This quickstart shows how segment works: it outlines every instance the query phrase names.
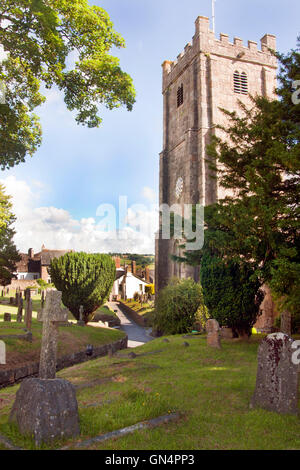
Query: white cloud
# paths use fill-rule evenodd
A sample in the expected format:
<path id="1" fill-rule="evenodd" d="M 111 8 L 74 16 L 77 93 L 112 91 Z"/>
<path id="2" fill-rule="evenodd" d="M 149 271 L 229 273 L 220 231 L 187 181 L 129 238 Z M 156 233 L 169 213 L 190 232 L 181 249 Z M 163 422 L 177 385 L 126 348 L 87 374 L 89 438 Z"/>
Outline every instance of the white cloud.
<path id="1" fill-rule="evenodd" d="M 9 176 L 0 181 L 6 188 L 6 193 L 12 196 L 13 211 L 17 219 L 15 225 L 16 234 L 15 241 L 18 249 L 22 252 L 27 252 L 30 247 L 39 252 L 43 244 L 50 249 L 72 249 L 76 251 L 97 252 L 121 252 L 154 253 L 154 234 L 157 229 L 157 212 L 153 207 L 149 209 L 141 205 L 133 206 L 127 210 L 126 224 L 117 237 L 115 232 L 104 232 L 101 223 L 92 217 L 77 220 L 65 209 L 50 206 L 42 208 L 39 204 L 41 191 L 46 190 L 41 182 L 33 181 L 30 186 L 26 181 L 17 180 L 15 176 Z"/>
<path id="2" fill-rule="evenodd" d="M 149 201 L 149 202 L 153 203 L 157 201 L 158 197 L 154 189 L 153 189 L 149 187 L 144 187 L 142 193 L 143 197 Z"/>

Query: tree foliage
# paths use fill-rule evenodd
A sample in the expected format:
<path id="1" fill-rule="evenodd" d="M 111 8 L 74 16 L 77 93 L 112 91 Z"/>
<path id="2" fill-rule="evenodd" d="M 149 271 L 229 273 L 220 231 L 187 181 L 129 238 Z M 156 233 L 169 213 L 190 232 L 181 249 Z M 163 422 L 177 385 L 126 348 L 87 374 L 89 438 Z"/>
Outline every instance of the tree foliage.
<path id="1" fill-rule="evenodd" d="M 152 317 L 152 322 L 154 329 L 158 332 L 169 335 L 184 333 L 190 332 L 198 318 L 197 313 L 204 308 L 203 292 L 200 284 L 196 283 L 191 279 L 185 279 L 179 280 L 174 277 L 166 287 L 159 292 L 154 313 Z"/>
<path id="2" fill-rule="evenodd" d="M 252 327 L 255 324 L 260 313 L 260 306 L 264 296 L 263 292 L 260 289 L 260 284 L 258 279 L 252 278 L 253 272 L 249 266 L 245 264 L 241 264 L 231 261 L 225 261 L 219 257 L 206 255 L 203 256 L 200 267 L 200 279 L 203 290 L 205 304 L 208 309 L 210 316 L 218 321 L 220 325 L 232 328 L 234 334 L 238 337 L 250 336 Z"/>
<path id="3" fill-rule="evenodd" d="M 41 129 L 38 118 L 32 111 L 44 102 L 45 98 L 39 90 L 42 83 L 47 89 L 56 85 L 64 94 L 66 106 L 70 111 L 77 110 L 76 122 L 91 127 L 97 127 L 102 122 L 98 112 L 99 104 L 111 109 L 124 105 L 131 110 L 136 99 L 131 77 L 120 69 L 119 59 L 109 54 L 112 47 L 124 47 L 124 40 L 114 29 L 108 14 L 101 7 L 89 5 L 88 0 L 2 0 L 0 7 L 0 42 L 9 56 L 0 66 L 0 80 L 5 86 L 5 104 L 0 104 L 0 164 L 4 169 L 24 161 L 27 154 L 32 155 L 41 143 Z M 70 65 L 75 57 L 75 66 Z"/>
<path id="4" fill-rule="evenodd" d="M 84 306 L 84 321 L 87 322 L 91 319 L 93 313 L 107 300 L 112 288 L 115 277 L 115 263 L 109 255 L 103 254 L 89 254 L 81 252 L 79 253 L 71 252 L 52 260 L 50 268 L 50 276 L 57 290 L 61 291 L 63 304 L 69 309 L 76 319 L 79 319 L 79 313 L 80 305 Z"/>
<path id="5" fill-rule="evenodd" d="M 249 282 L 268 283 L 280 303 L 282 310 L 286 309 L 295 314 L 300 311 L 300 204 L 300 104 L 292 100 L 296 80 L 300 80 L 300 56 L 298 48 L 285 56 L 278 55 L 281 62 L 278 94 L 280 99 L 272 100 L 257 96 L 251 98 L 252 105 L 247 107 L 240 101 L 240 113 L 223 110 L 227 124 L 223 126 L 216 126 L 216 132 L 207 148 L 207 153 L 211 168 L 216 171 L 220 186 L 227 190 L 227 196 L 216 204 L 205 209 L 205 238 L 204 251 L 187 253 L 181 260 L 199 266 L 205 252 L 210 256 L 217 257 L 229 266 L 233 263 L 240 267 L 240 273 L 249 273 Z"/>
<path id="6" fill-rule="evenodd" d="M 10 201 L 11 197 L 6 195 L 4 186 L 0 184 L 0 283 L 2 286 L 9 285 L 14 276 L 13 274 L 16 269 L 16 263 L 21 260 L 13 240 L 15 232 L 11 226 L 15 221 L 15 218 L 12 212 L 12 204 Z"/>

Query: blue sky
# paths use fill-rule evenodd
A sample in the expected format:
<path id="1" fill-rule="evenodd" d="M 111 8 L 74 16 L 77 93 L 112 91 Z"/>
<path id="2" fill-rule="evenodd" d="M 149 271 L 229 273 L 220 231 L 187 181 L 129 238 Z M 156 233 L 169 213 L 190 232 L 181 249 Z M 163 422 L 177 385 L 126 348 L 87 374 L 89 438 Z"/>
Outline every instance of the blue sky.
<path id="1" fill-rule="evenodd" d="M 149 205 L 154 202 L 158 193 L 158 155 L 162 148 L 162 120 L 161 63 L 166 59 L 175 59 L 194 35 L 194 21 L 198 15 L 211 16 L 211 0 L 100 0 L 89 2 L 103 7 L 110 15 L 116 29 L 126 40 L 126 49 L 113 51 L 120 59 L 122 68 L 132 76 L 137 93 L 137 101 L 131 114 L 124 109 L 111 111 L 101 110 L 103 122 L 99 129 L 88 129 L 77 125 L 72 114 L 66 110 L 62 96 L 54 89 L 49 92 L 47 103 L 38 110 L 43 128 L 43 144 L 35 155 L 24 163 L 8 171 L 2 172 L 1 178 L 7 186 L 7 191 L 12 195 L 18 219 L 16 241 L 18 248 L 23 251 L 32 246 L 37 250 L 43 242 L 50 248 L 71 248 L 89 251 L 112 251 L 153 252 L 154 242 L 155 216 Z M 279 51 L 287 51 L 295 46 L 299 29 L 300 3 L 296 0 L 216 0 L 216 37 L 221 32 L 229 34 L 230 40 L 235 36 L 241 37 L 246 45 L 248 39 L 259 41 L 265 33 L 276 34 Z M 135 203 L 148 205 L 150 232 L 130 241 L 130 235 L 134 230 L 129 229 L 127 241 L 117 242 L 107 239 L 102 243 L 94 234 L 98 221 L 96 210 L 99 204 L 106 203 L 117 205 L 119 195 L 127 195 L 129 207 Z"/>

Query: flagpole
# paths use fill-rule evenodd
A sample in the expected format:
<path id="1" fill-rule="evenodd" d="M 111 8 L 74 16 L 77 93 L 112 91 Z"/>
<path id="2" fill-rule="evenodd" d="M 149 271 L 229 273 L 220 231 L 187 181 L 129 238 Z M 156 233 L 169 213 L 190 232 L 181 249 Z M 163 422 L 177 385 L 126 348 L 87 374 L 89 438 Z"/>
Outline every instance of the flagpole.
<path id="1" fill-rule="evenodd" d="M 217 0 L 212 0 L 212 21 L 213 31 L 215 34 L 215 1 Z"/>

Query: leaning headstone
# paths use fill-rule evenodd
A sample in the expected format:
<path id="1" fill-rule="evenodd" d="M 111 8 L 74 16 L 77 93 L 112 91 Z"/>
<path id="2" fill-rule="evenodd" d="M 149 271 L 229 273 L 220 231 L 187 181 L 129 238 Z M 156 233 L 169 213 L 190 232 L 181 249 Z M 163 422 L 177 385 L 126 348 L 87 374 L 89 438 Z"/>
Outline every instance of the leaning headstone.
<path id="1" fill-rule="evenodd" d="M 19 297 L 19 301 L 17 315 L 17 322 L 20 323 L 22 322 L 23 310 L 23 299 L 20 295 Z"/>
<path id="2" fill-rule="evenodd" d="M 85 326 L 85 323 L 83 319 L 84 317 L 84 308 L 81 304 L 80 306 L 79 311 L 79 320 L 77 321 L 77 325 L 80 326 Z"/>
<path id="3" fill-rule="evenodd" d="M 220 349 L 221 348 L 220 333 L 220 327 L 218 322 L 214 319 L 211 319 L 206 322 L 207 342 L 208 346 Z"/>
<path id="4" fill-rule="evenodd" d="M 12 320 L 11 315 L 10 313 L 9 313 L 4 313 L 4 321 L 7 322 L 11 322 L 11 318 Z"/>
<path id="5" fill-rule="evenodd" d="M 4 342 L 4 341 L 1 340 L 0 343 L 0 365 L 5 365 L 6 363 L 6 346 Z"/>
<path id="6" fill-rule="evenodd" d="M 250 404 L 251 408 L 256 407 L 264 408 L 269 411 L 286 414 L 298 414 L 298 382 L 299 378 L 298 373 L 298 365 L 293 363 L 292 358 L 294 351 L 292 347 L 293 341 L 289 336 L 282 333 L 273 333 L 264 338 L 259 346 L 258 355 L 258 365 L 256 383 L 256 388 Z"/>
<path id="7" fill-rule="evenodd" d="M 54 440 L 77 436 L 80 432 L 77 400 L 74 386 L 66 380 L 56 378 L 56 362 L 58 331 L 59 324 L 66 321 L 66 311 L 61 308 L 61 292 L 55 291 L 49 291 L 46 296 L 42 317 L 43 325 L 43 330 L 39 374 L 39 378 L 30 378 L 23 381 L 16 395 L 16 399 L 10 415 L 10 421 L 17 423 L 20 433 L 34 435 L 36 445 Z"/>

